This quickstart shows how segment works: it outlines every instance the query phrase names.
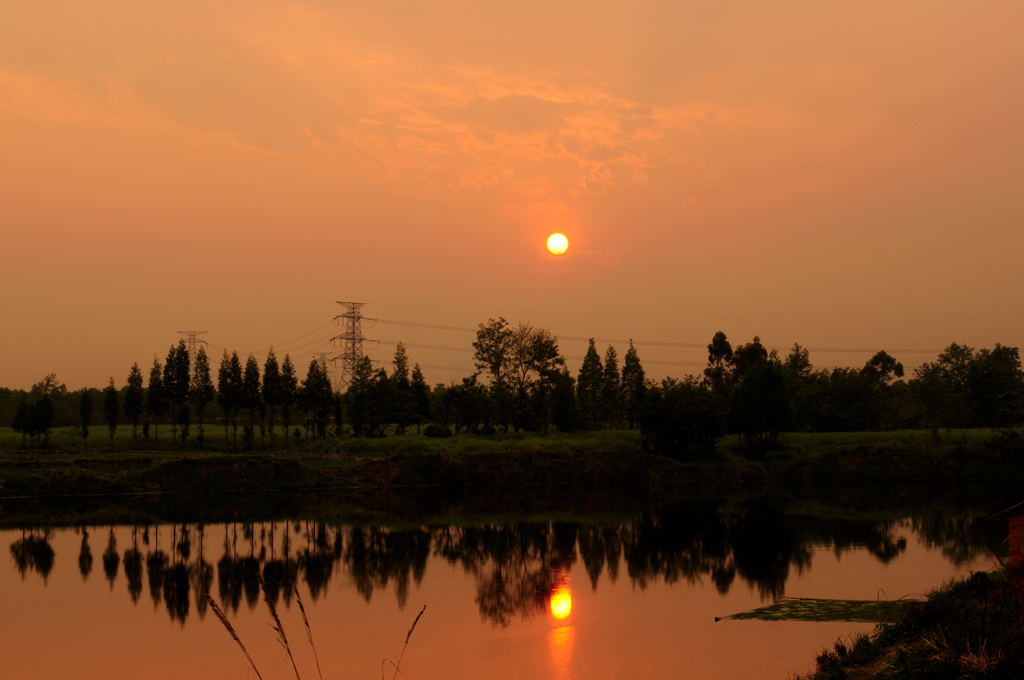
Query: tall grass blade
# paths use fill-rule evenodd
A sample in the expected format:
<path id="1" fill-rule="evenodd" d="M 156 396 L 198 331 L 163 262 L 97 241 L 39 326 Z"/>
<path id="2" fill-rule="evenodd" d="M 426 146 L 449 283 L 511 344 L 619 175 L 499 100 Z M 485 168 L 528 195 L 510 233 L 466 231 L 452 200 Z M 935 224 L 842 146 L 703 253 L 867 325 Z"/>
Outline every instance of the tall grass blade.
<path id="1" fill-rule="evenodd" d="M 405 641 L 397 662 L 394 664 L 395 668 L 392 680 L 396 680 L 399 673 L 401 662 L 411 637 L 420 619 L 424 613 L 426 608 L 425 603 L 415 618 L 406 636 Z"/>
<path id="2" fill-rule="evenodd" d="M 235 630 L 213 597 L 208 595 L 207 599 L 210 607 L 218 619 L 230 634 L 232 638 L 238 645 L 249 662 L 259 680 L 264 680 L 247 649 L 237 634 Z"/>
<path id="3" fill-rule="evenodd" d="M 297 585 L 293 585 L 294 593 L 304 622 L 309 642 L 313 651 L 314 658 L 320 680 L 324 680 L 323 679 L 316 648 L 311 631 L 311 626 L 300 594 Z"/>
<path id="4" fill-rule="evenodd" d="M 278 640 L 284 649 L 292 665 L 296 680 L 301 680 L 301 676 L 299 672 L 294 658 L 285 632 L 275 606 L 270 596 L 265 583 L 261 576 L 260 585 L 264 596 L 264 600 L 267 605 L 273 621 L 272 627 L 278 635 Z"/>

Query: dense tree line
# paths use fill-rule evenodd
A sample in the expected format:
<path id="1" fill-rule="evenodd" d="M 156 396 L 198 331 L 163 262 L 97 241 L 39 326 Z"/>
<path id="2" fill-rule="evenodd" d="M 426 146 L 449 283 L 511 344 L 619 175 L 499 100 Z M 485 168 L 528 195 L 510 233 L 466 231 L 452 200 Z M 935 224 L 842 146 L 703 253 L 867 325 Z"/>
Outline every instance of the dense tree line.
<path id="1" fill-rule="evenodd" d="M 617 350 L 609 345 L 602 355 L 590 339 L 578 375 L 571 376 L 555 335 L 523 323 L 514 326 L 501 317 L 480 324 L 473 344 L 475 371 L 458 382 L 428 386 L 418 364 L 411 364 L 405 346 L 399 343 L 389 366 L 377 366 L 366 356 L 357 364 L 345 393 L 336 393 L 324 364 L 312 360 L 301 377 L 287 354 L 280 362 L 272 349 L 261 366 L 255 357 L 224 351 L 215 372 L 203 347 L 191 357 L 183 340 L 170 347 L 163 363 L 155 357 L 146 380 L 138 363 L 132 365 L 125 385 L 71 392 L 51 373 L 28 391 L 0 390 L 0 411 L 23 438 L 23 445 L 44 445 L 54 424 L 77 426 L 85 444 L 97 411 L 114 439 L 118 424 L 129 424 L 133 440 L 159 442 L 163 426 L 176 446 L 206 446 L 206 424 L 219 421 L 231 446 L 242 449 L 287 446 L 290 441 L 348 435 L 377 437 L 414 430 L 435 437 L 455 433 L 536 432 L 639 428 L 647 450 L 694 460 L 712 454 L 716 440 L 726 433 L 737 433 L 749 447 L 770 447 L 782 431 L 846 431 L 909 428 L 1006 427 L 1024 422 L 1024 382 L 1018 349 L 1001 345 L 979 350 L 955 343 L 907 376 L 900 361 L 880 350 L 860 368 L 815 369 L 807 349 L 795 344 L 784 356 L 765 347 L 758 337 L 734 347 L 721 330 L 709 342 L 707 364 L 700 376 L 649 380 L 632 342 L 620 361 Z"/>

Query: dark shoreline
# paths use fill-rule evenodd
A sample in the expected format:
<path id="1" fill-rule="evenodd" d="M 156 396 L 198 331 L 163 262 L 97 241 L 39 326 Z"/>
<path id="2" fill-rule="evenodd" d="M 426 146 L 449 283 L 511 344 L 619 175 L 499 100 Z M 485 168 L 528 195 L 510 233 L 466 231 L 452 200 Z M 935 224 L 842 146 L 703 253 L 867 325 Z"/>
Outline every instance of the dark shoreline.
<path id="1" fill-rule="evenodd" d="M 997 494 L 1012 503 L 1024 477 L 1024 438 L 1016 430 L 938 439 L 927 433 L 857 433 L 845 435 L 790 435 L 777 450 L 755 451 L 740 449 L 735 442 L 721 444 L 715 461 L 685 463 L 641 451 L 623 436 L 475 439 L 469 437 L 440 442 L 416 435 L 375 440 L 341 440 L 335 449 L 319 444 L 308 450 L 230 453 L 203 451 L 0 451 L 0 524 L 9 526 L 21 508 L 39 508 L 30 515 L 74 518 L 84 514 L 74 508 L 166 508 L 155 515 L 179 518 L 189 514 L 235 517 L 240 508 L 259 515 L 302 514 L 326 505 L 351 507 L 354 512 L 382 512 L 400 516 L 453 507 L 485 512 L 523 512 L 571 509 L 578 514 L 665 504 L 682 497 L 793 497 L 870 510 L 898 506 L 903 498 L 918 499 L 934 494 L 952 497 Z"/>

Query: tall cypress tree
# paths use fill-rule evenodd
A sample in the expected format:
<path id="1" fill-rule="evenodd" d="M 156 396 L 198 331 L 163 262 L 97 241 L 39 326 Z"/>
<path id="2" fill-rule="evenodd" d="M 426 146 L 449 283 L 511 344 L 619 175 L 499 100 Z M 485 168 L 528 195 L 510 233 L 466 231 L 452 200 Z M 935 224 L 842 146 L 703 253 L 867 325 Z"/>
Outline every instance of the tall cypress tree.
<path id="1" fill-rule="evenodd" d="M 621 382 L 617 359 L 617 352 L 613 346 L 609 345 L 605 354 L 601 385 L 601 404 L 602 420 L 605 427 L 615 428 L 619 427 L 622 419 L 622 405 Z"/>
<path id="2" fill-rule="evenodd" d="M 404 343 L 398 343 L 393 360 L 393 371 L 391 377 L 391 397 L 389 407 L 391 418 L 395 422 L 397 434 L 404 434 L 407 426 L 416 421 L 416 403 L 409 374 L 408 357 Z"/>
<path id="3" fill-rule="evenodd" d="M 621 378 L 624 409 L 627 426 L 632 429 L 639 427 L 639 421 L 646 391 L 645 380 L 645 373 L 631 339 L 625 355 Z"/>
<path id="4" fill-rule="evenodd" d="M 326 435 L 326 428 L 333 406 L 333 395 L 329 378 L 318 361 L 314 359 L 310 363 L 299 394 L 299 400 L 300 408 L 306 413 L 307 434 L 312 432 L 315 437 L 319 438 Z"/>
<path id="5" fill-rule="evenodd" d="M 116 432 L 117 424 L 120 413 L 120 405 L 118 395 L 118 391 L 115 386 L 113 378 L 111 377 L 107 386 L 104 391 L 104 405 L 103 410 L 104 416 L 109 432 L 109 436 L 112 443 Z"/>
<path id="6" fill-rule="evenodd" d="M 159 360 L 155 357 L 149 376 L 149 380 L 146 395 L 146 411 L 149 417 L 153 419 L 155 440 L 159 442 L 159 425 L 160 419 L 167 411 L 168 405 L 163 382 L 163 371 Z"/>
<path id="7" fill-rule="evenodd" d="M 281 366 L 280 389 L 280 404 L 282 409 L 281 418 L 286 444 L 289 440 L 289 429 L 291 422 L 291 410 L 297 400 L 298 384 L 297 377 L 290 356 L 286 354 Z"/>
<path id="8" fill-rule="evenodd" d="M 190 359 L 186 345 L 183 339 L 170 347 L 164 367 L 163 376 L 163 384 L 165 395 L 170 407 L 172 422 L 172 439 L 175 433 L 175 426 L 180 425 L 182 410 L 185 406 L 188 397 L 191 378 L 190 373 Z M 184 428 L 182 434 L 184 438 Z"/>
<path id="9" fill-rule="evenodd" d="M 355 436 L 365 436 L 371 424 L 372 414 L 371 395 L 374 372 L 370 358 L 363 356 L 354 368 L 352 379 L 346 392 L 345 399 L 349 416 L 349 420 L 352 425 Z"/>
<path id="10" fill-rule="evenodd" d="M 263 387 L 262 398 L 268 409 L 270 436 L 272 445 L 274 441 L 275 409 L 277 405 L 281 403 L 281 376 L 279 366 L 274 352 L 271 347 L 265 362 L 263 372 Z"/>
<path id="11" fill-rule="evenodd" d="M 237 447 L 237 409 L 240 408 L 242 397 L 242 383 L 243 379 L 241 363 L 236 350 L 229 356 L 225 350 L 218 372 L 218 402 L 224 412 L 225 434 L 226 440 L 229 422 L 231 427 L 233 445 Z"/>
<path id="12" fill-rule="evenodd" d="M 255 428 L 255 415 L 261 404 L 261 386 L 259 369 L 257 361 L 253 355 L 249 355 L 245 364 L 241 385 L 241 397 L 240 406 L 249 410 L 250 418 L 249 424 L 246 434 L 246 447 L 252 447 Z"/>
<path id="13" fill-rule="evenodd" d="M 591 338 L 578 375 L 576 387 L 577 402 L 583 421 L 584 428 L 595 429 L 600 428 L 600 411 L 603 376 L 601 360 L 596 350 L 594 339 Z"/>
<path id="14" fill-rule="evenodd" d="M 227 444 L 231 412 L 231 391 L 229 386 L 230 360 L 226 348 L 222 355 L 218 370 L 217 393 L 217 401 L 223 412 L 223 417 L 225 448 Z"/>
<path id="15" fill-rule="evenodd" d="M 124 398 L 124 414 L 132 426 L 132 440 L 138 440 L 138 428 L 144 409 L 144 399 L 143 378 L 137 362 L 131 367 L 127 380 L 127 385 Z"/>
<path id="16" fill-rule="evenodd" d="M 199 422 L 199 443 L 200 447 L 204 446 L 205 434 L 205 407 L 215 399 L 215 391 L 211 375 L 209 360 L 205 348 L 200 347 L 196 353 L 190 387 L 190 397 L 195 406 Z"/>
<path id="17" fill-rule="evenodd" d="M 415 423 L 419 433 L 421 423 L 430 419 L 431 415 L 430 410 L 430 389 L 425 380 L 424 376 L 418 363 L 413 366 L 410 388 L 413 395 L 416 416 Z"/>

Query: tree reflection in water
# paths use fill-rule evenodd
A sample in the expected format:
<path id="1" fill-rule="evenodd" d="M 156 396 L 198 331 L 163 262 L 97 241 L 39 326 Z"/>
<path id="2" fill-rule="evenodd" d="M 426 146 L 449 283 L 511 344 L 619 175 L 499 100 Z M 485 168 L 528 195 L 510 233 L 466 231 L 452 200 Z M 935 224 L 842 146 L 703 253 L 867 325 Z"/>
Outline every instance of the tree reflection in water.
<path id="1" fill-rule="evenodd" d="M 22 538 L 12 543 L 10 547 L 10 552 L 16 568 L 21 578 L 25 578 L 28 572 L 33 571 L 40 574 L 46 582 L 54 564 L 55 555 L 50 543 L 51 533 L 48 529 L 38 533 L 33 531 L 26 534 L 23 532 Z"/>
<path id="2" fill-rule="evenodd" d="M 792 569 L 801 572 L 810 566 L 814 547 L 829 544 L 837 555 L 861 547 L 883 563 L 896 559 L 907 547 L 904 539 L 895 537 L 901 525 L 918 533 L 928 546 L 939 547 L 954 563 L 969 560 L 1002 540 L 1006 524 L 934 513 L 904 521 L 858 521 L 790 514 L 779 508 L 753 507 L 725 512 L 717 503 L 693 501 L 645 512 L 619 524 L 539 521 L 467 526 L 425 526 L 399 529 L 380 526 L 342 526 L 310 521 L 224 524 L 216 533 L 223 535 L 222 551 L 215 567 L 207 559 L 207 530 L 203 524 L 131 527 L 131 544 L 120 556 L 114 529 L 110 528 L 102 559 L 104 573 L 112 588 L 121 562 L 132 602 L 140 600 L 144 570 L 154 608 L 162 605 L 171 619 L 185 625 L 193 603 L 200 618 L 206 614 L 207 598 L 216 580 L 217 594 L 225 610 L 238 610 L 243 600 L 251 608 L 259 603 L 262 579 L 272 603 L 290 605 L 296 583 L 304 581 L 314 601 L 326 596 L 336 573 L 343 569 L 365 600 L 393 585 L 399 607 L 405 608 L 411 584 L 421 584 L 430 557 L 440 558 L 475 577 L 476 601 L 482 619 L 504 627 L 515 618 L 539 615 L 552 606 L 551 596 L 567 584 L 568 571 L 580 560 L 591 589 L 597 590 L 604 578 L 616 582 L 621 564 L 634 587 L 643 589 L 653 582 L 671 583 L 709 578 L 721 594 L 727 593 L 737 578 L 755 588 L 765 600 L 781 596 Z M 18 574 L 39 573 L 45 581 L 55 564 L 50 531 L 28 531 L 9 546 Z M 84 527 L 77 566 L 85 579 L 93 561 Z M 161 546 L 170 532 L 169 555 Z"/>
<path id="3" fill-rule="evenodd" d="M 127 584 L 128 591 L 133 603 L 137 603 L 141 594 L 143 583 L 142 553 L 138 549 L 138 527 L 132 527 L 132 546 L 126 550 L 123 556 L 123 566 Z"/>
<path id="4" fill-rule="evenodd" d="M 88 530 L 82 527 L 82 537 L 78 561 L 79 569 L 83 581 L 86 581 L 91 572 L 93 563 L 93 558 L 90 546 L 88 541 L 89 535 Z"/>
<path id="5" fill-rule="evenodd" d="M 104 574 L 110 585 L 112 591 L 117 574 L 120 561 L 120 557 L 117 551 L 116 539 L 113 525 L 109 529 L 107 549 L 103 553 L 102 559 Z"/>

